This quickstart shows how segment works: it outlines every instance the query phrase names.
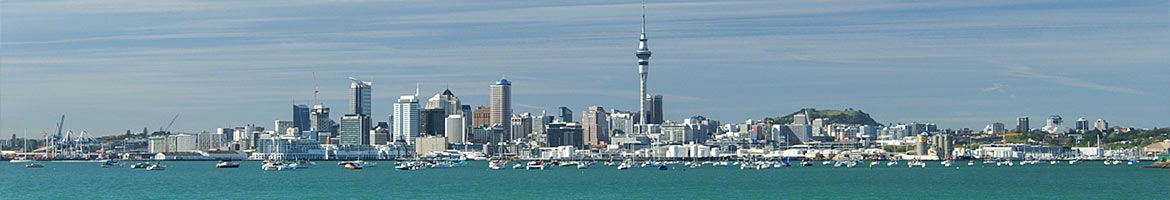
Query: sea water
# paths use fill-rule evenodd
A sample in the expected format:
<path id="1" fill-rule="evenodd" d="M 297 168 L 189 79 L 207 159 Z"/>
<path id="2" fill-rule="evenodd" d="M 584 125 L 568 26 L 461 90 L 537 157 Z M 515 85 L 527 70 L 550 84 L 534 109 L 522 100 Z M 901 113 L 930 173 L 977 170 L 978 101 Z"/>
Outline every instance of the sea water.
<path id="1" fill-rule="evenodd" d="M 378 166 L 356 171 L 336 166 L 336 161 L 318 161 L 312 168 L 287 171 L 263 171 L 259 162 L 243 162 L 239 169 L 214 169 L 215 162 L 176 161 L 162 163 L 167 166 L 162 172 L 141 169 L 121 168 L 101 168 L 98 163 L 42 162 L 46 168 L 24 168 L 24 164 L 0 163 L 0 199 L 784 199 L 797 198 L 828 199 L 1167 199 L 1170 195 L 1170 169 L 1140 168 L 1148 162 L 1132 165 L 1106 166 L 1099 162 L 1085 161 L 1072 166 L 1066 163 L 1007 166 L 984 165 L 966 166 L 966 162 L 956 162 L 955 166 L 948 168 L 931 161 L 926 168 L 909 168 L 903 163 L 893 168 L 882 164 L 869 168 L 867 162 L 854 168 L 826 166 L 797 166 L 756 170 L 742 170 L 737 166 L 703 166 L 696 169 L 674 164 L 670 170 L 659 170 L 655 167 L 620 169 L 598 163 L 586 169 L 571 167 L 554 167 L 547 170 L 489 169 L 486 162 L 469 162 L 467 166 L 406 171 L 395 170 L 391 161 L 378 162 Z"/>

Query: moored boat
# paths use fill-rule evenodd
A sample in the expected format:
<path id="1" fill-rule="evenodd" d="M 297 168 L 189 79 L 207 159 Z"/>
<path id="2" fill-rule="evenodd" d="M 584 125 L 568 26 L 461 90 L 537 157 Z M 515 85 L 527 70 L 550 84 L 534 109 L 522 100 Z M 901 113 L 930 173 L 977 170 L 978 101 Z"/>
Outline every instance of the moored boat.
<path id="1" fill-rule="evenodd" d="M 240 163 L 227 161 L 224 161 L 217 163 L 215 167 L 218 168 L 238 168 L 240 165 Z"/>
<path id="2" fill-rule="evenodd" d="M 35 162 L 34 163 L 30 163 L 25 166 L 27 168 L 43 168 L 44 166 L 45 165 Z"/>

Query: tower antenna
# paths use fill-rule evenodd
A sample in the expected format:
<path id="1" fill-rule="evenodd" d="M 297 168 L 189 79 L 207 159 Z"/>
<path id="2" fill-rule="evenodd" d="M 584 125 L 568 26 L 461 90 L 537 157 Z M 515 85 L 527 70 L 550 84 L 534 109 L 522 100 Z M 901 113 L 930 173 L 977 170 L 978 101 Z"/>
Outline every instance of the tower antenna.
<path id="1" fill-rule="evenodd" d="M 312 72 L 313 78 L 314 88 L 313 101 L 313 105 L 317 105 L 319 104 L 317 98 L 319 92 L 319 88 L 315 72 Z"/>

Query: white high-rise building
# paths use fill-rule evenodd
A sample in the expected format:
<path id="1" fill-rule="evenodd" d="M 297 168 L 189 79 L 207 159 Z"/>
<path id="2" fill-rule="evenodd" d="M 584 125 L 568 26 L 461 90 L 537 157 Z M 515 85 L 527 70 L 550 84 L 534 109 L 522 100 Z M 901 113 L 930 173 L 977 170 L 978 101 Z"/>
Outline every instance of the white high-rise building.
<path id="1" fill-rule="evenodd" d="M 351 89 L 349 105 L 351 114 L 362 114 L 368 116 L 372 116 L 371 111 L 371 93 L 372 83 L 367 81 L 360 81 L 354 78 L 350 77 L 351 82 Z"/>
<path id="2" fill-rule="evenodd" d="M 419 136 L 420 129 L 419 109 L 420 111 L 419 103 L 415 96 L 411 96 L 401 96 L 394 105 L 393 114 L 393 124 L 391 129 L 393 139 L 403 141 L 409 144 L 413 144 L 415 138 Z"/>

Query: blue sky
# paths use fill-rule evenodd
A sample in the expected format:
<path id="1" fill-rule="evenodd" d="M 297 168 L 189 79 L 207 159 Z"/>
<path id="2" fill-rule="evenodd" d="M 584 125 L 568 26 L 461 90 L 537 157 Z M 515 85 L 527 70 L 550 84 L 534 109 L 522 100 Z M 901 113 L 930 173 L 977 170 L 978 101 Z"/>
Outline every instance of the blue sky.
<path id="1" fill-rule="evenodd" d="M 637 71 L 635 57 L 640 18 L 639 1 L 373 1 L 351 0 L 297 1 L 82 1 L 0 1 L 0 134 L 51 131 L 62 113 L 68 116 L 65 129 L 103 135 L 124 133 L 128 129 L 157 128 L 180 114 L 172 130 L 197 131 L 251 123 L 269 127 L 275 119 L 291 119 L 290 104 L 311 102 L 315 71 L 321 88 L 320 100 L 337 114 L 346 112 L 348 77 L 372 80 L 376 120 L 385 121 L 395 97 L 413 93 L 417 82 L 425 99 L 448 86 L 466 105 L 486 105 L 489 85 L 504 75 L 513 82 L 515 112 L 536 112 L 564 105 L 580 111 L 591 105 L 627 110 L 637 109 Z M 786 114 L 805 107 L 864 110 L 883 123 L 934 122 L 945 128 L 979 127 L 1000 121 L 1014 127 L 1015 116 L 1032 116 L 1033 127 L 1042 126 L 1044 117 L 1057 113 L 1067 120 L 1104 118 L 1115 125 L 1138 127 L 1170 127 L 1170 10 L 1166 1 L 1012 1 L 651 1 L 646 4 L 652 56 L 648 90 L 663 94 L 668 121 L 698 114 L 730 123 Z"/>

